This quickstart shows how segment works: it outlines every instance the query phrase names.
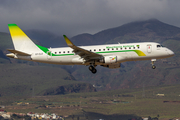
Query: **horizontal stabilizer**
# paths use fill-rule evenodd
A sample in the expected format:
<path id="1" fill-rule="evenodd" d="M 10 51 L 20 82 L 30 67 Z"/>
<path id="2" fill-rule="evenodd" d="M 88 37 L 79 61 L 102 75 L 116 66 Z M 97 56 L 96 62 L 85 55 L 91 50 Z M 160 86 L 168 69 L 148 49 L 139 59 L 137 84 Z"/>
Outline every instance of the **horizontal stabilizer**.
<path id="1" fill-rule="evenodd" d="M 31 55 L 17 50 L 8 49 L 9 52 L 20 55 L 25 56 L 29 56 Z"/>

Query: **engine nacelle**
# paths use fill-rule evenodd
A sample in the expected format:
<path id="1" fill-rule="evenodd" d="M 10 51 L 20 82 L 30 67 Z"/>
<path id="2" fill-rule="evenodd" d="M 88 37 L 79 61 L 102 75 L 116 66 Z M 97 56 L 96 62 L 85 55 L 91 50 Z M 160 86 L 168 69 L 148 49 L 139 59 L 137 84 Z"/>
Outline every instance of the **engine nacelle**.
<path id="1" fill-rule="evenodd" d="M 117 56 L 103 56 L 105 57 L 101 59 L 100 62 L 109 64 L 112 63 L 116 63 L 117 61 Z"/>
<path id="2" fill-rule="evenodd" d="M 112 63 L 114 64 L 103 65 L 101 66 L 106 67 L 111 69 L 120 68 L 121 67 L 121 63 Z"/>

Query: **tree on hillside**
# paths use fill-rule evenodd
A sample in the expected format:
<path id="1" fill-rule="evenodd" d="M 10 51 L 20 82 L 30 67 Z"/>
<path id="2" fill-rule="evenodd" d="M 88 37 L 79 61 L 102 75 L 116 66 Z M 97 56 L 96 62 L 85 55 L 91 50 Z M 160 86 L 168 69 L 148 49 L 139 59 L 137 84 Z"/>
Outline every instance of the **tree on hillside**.
<path id="1" fill-rule="evenodd" d="M 154 120 L 158 120 L 158 118 L 156 117 L 154 118 L 152 119 Z"/>
<path id="2" fill-rule="evenodd" d="M 1 116 L 0 115 L 0 120 L 4 120 L 5 119 Z"/>
<path id="3" fill-rule="evenodd" d="M 78 115 L 77 120 L 80 120 Z"/>
<path id="4" fill-rule="evenodd" d="M 138 117 L 140 118 L 137 118 L 137 120 L 143 120 L 142 117 Z"/>
<path id="5" fill-rule="evenodd" d="M 74 117 L 76 116 L 72 115 L 72 118 L 71 116 L 72 120 L 74 120 Z"/>
<path id="6" fill-rule="evenodd" d="M 148 120 L 152 120 L 152 119 L 149 115 Z"/>
<path id="7" fill-rule="evenodd" d="M 31 117 L 27 115 L 23 117 L 25 118 L 23 119 L 27 120 L 31 120 Z"/>

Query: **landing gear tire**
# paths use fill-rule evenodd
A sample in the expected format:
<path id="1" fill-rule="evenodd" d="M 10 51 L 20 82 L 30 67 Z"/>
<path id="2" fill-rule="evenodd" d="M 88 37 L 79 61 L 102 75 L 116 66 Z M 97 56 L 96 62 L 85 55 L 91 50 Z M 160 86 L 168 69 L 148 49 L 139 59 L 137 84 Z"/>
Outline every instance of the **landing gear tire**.
<path id="1" fill-rule="evenodd" d="M 152 65 L 152 69 L 155 69 L 157 67 L 154 65 Z"/>
<path id="2" fill-rule="evenodd" d="M 152 69 L 155 69 L 157 67 L 154 65 L 154 61 L 155 63 L 156 59 L 151 59 Z"/>
<path id="3" fill-rule="evenodd" d="M 94 69 L 96 69 L 92 66 L 89 66 L 89 70 L 92 71 Z"/>
<path id="4" fill-rule="evenodd" d="M 95 67 L 91 65 L 90 67 L 89 65 L 89 70 L 94 74 L 98 71 L 94 68 Z"/>
<path id="5" fill-rule="evenodd" d="M 98 71 L 94 68 L 94 70 L 93 68 L 91 72 L 94 74 Z"/>

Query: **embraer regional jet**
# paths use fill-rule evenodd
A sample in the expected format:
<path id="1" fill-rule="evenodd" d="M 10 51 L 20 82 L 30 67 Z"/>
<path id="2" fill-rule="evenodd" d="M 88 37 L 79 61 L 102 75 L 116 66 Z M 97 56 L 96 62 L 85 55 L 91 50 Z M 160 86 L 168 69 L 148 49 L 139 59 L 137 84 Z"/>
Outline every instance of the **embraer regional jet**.
<path id="1" fill-rule="evenodd" d="M 97 71 L 95 67 L 98 65 L 109 68 L 120 68 L 122 62 L 132 61 L 143 60 L 151 60 L 153 70 L 157 67 L 153 64 L 156 60 L 157 59 L 161 59 L 170 57 L 174 55 L 174 52 L 158 43 L 152 42 L 133 43 L 119 44 L 98 45 L 92 46 L 76 46 L 64 35 L 65 40 L 67 44 L 70 47 L 52 48 L 48 48 L 38 45 L 34 44 L 28 36 L 15 24 L 8 24 L 11 36 L 14 46 L 15 49 L 7 50 L 12 53 L 7 54 L 8 57 L 19 59 L 39 62 L 46 63 L 54 64 L 67 65 L 84 65 L 89 66 L 89 70 L 93 73 L 95 74 Z"/>

